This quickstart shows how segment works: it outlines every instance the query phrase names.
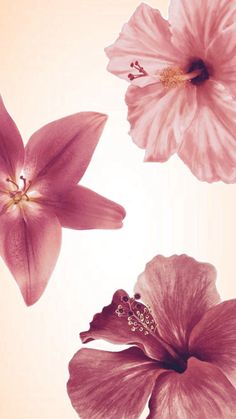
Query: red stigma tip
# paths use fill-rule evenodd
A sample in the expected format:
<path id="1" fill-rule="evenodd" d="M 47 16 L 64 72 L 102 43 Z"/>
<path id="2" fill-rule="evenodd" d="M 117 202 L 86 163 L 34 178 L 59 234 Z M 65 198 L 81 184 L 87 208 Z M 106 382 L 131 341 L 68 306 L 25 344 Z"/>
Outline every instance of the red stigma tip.
<path id="1" fill-rule="evenodd" d="M 132 81 L 137 78 L 145 76 L 149 75 L 148 74 L 144 69 L 142 66 L 140 66 L 139 62 L 136 60 L 135 62 L 131 62 L 130 65 L 130 67 L 138 72 L 138 74 L 134 74 L 130 73 L 128 75 L 129 80 Z"/>

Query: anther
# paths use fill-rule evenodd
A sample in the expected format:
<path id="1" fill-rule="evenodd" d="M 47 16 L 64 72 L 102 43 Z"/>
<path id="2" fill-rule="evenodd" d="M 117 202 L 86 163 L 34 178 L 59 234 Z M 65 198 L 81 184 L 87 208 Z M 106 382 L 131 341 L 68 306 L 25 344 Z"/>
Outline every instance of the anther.
<path id="1" fill-rule="evenodd" d="M 140 299 L 141 297 L 140 293 L 135 293 L 134 298 L 130 298 L 128 295 L 121 296 L 121 301 L 122 303 L 118 305 L 115 311 L 118 317 L 127 318 L 127 323 L 130 328 L 131 332 L 141 332 L 146 335 L 151 334 L 155 334 L 156 330 L 156 325 L 148 307 L 143 304 L 136 301 L 136 299 Z"/>
<path id="2" fill-rule="evenodd" d="M 26 194 L 30 187 L 32 182 L 31 181 L 30 179 L 28 182 L 28 186 L 26 187 L 27 184 L 26 179 L 27 178 L 24 178 L 21 174 L 20 179 L 23 180 L 24 184 L 24 186 L 23 191 L 26 196 L 27 196 Z"/>
<path id="3" fill-rule="evenodd" d="M 23 187 L 24 191 L 26 187 L 26 178 L 24 178 L 21 174 L 20 179 L 23 180 L 24 184 L 24 189 Z"/>
<path id="4" fill-rule="evenodd" d="M 167 88 L 171 88 L 176 87 L 184 83 L 185 81 L 184 77 L 184 73 L 180 68 L 176 67 L 169 67 L 162 70 L 162 72 L 160 74 L 160 81 L 166 89 Z"/>
<path id="5" fill-rule="evenodd" d="M 14 184 L 14 187 L 15 185 L 18 191 L 19 187 L 18 184 L 9 178 L 7 178 L 6 181 L 11 183 Z"/>
<path id="6" fill-rule="evenodd" d="M 166 89 L 167 88 L 172 88 L 177 87 L 186 83 L 187 82 L 191 82 L 197 78 L 201 74 L 201 70 L 198 68 L 193 69 L 193 71 L 186 73 L 184 73 L 184 71 L 178 67 L 168 67 L 161 71 L 160 76 L 160 81 Z"/>

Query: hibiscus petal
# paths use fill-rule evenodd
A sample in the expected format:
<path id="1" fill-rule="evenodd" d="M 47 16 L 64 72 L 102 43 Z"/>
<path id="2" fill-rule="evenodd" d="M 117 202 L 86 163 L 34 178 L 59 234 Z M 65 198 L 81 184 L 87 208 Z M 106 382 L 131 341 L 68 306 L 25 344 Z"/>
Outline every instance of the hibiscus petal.
<path id="1" fill-rule="evenodd" d="M 0 96 L 0 183 L 1 187 L 5 188 L 6 184 L 6 178 L 10 178 L 15 181 L 17 178 L 22 168 L 24 159 L 24 147 L 22 139 L 20 134 L 14 122 L 8 113 L 4 105 L 2 98 Z"/>
<path id="2" fill-rule="evenodd" d="M 157 71 L 172 64 L 177 61 L 176 54 L 171 42 L 171 35 L 169 23 L 160 15 L 160 12 L 143 3 L 137 9 L 127 24 L 125 24 L 119 37 L 114 44 L 105 49 L 107 55 L 110 60 L 107 70 L 129 82 L 129 73 L 142 75 L 135 67 L 131 68 L 131 63 L 138 61 L 139 65 L 144 68 L 145 72 L 149 75 L 155 75 Z M 134 83 L 139 85 L 145 77 L 134 78 Z"/>
<path id="3" fill-rule="evenodd" d="M 151 358 L 163 361 L 168 361 L 170 358 L 169 354 L 151 333 L 146 336 L 144 327 L 141 331 L 139 327 L 134 331 L 132 331 L 133 325 L 129 323 L 129 315 L 125 315 L 119 316 L 116 311 L 123 302 L 123 298 L 129 296 L 124 290 L 118 290 L 114 295 L 111 304 L 103 308 L 102 312 L 95 315 L 90 325 L 90 329 L 87 331 L 80 334 L 81 339 L 83 343 L 86 343 L 96 339 L 103 339 L 115 344 L 133 344 L 137 346 L 145 352 L 145 354 Z"/>
<path id="4" fill-rule="evenodd" d="M 31 305 L 35 303 L 41 296 L 47 284 L 49 278 L 53 270 L 60 250 L 61 234 L 61 227 L 56 216 L 47 211 L 42 207 L 35 203 L 31 204 L 27 203 L 23 209 L 18 208 L 19 204 L 11 209 L 1 217 L 0 231 L 1 255 L 8 266 L 16 281 L 20 289 L 26 304 Z"/>
<path id="5" fill-rule="evenodd" d="M 41 182 L 41 187 L 45 187 L 45 182 L 50 191 L 62 190 L 72 186 L 71 183 L 76 184 L 83 175 L 91 159 L 93 153 L 97 144 L 107 118 L 107 116 L 102 114 L 91 112 L 82 112 L 55 121 L 45 126 L 33 134 L 26 146 L 25 173 L 28 179 Z"/>
<path id="6" fill-rule="evenodd" d="M 173 36 L 173 44 L 179 48 L 180 54 L 183 50 L 183 45 L 186 50 L 188 50 L 188 54 L 197 55 L 203 58 L 204 52 L 210 44 L 214 37 L 228 26 L 235 22 L 236 14 L 236 1 L 222 0 L 174 0 L 170 2 L 169 15 L 169 19 Z"/>
<path id="7" fill-rule="evenodd" d="M 210 307 L 219 301 L 219 297 L 215 287 L 215 279 L 216 273 L 214 268 L 211 264 L 200 263 L 185 255 L 175 256 L 170 257 L 156 256 L 152 261 L 148 263 L 144 272 L 139 277 L 135 288 L 135 292 L 139 293 L 143 301 L 150 306 L 159 331 L 164 340 L 170 344 L 180 352 L 186 352 L 188 345 L 188 338 L 192 329 Z"/>
<path id="8" fill-rule="evenodd" d="M 147 419 L 154 419 L 158 418 L 169 419 L 208 419 L 212 418 L 223 419 L 234 419 L 236 416 L 236 390 L 219 369 L 211 364 L 192 358 L 188 362 L 188 366 L 185 372 L 181 374 L 173 372 L 163 374 L 158 378 L 149 403 L 150 413 Z"/>
<path id="9" fill-rule="evenodd" d="M 82 419 L 105 419 L 103 418 L 115 419 L 119 418 L 126 419 L 136 419 L 141 413 L 153 388 L 157 376 L 163 371 L 158 368 L 155 362 L 149 359 L 137 348 L 131 348 L 120 352 L 110 352 L 91 349 L 83 349 L 78 351 L 69 364 L 70 378 L 67 385 L 68 393 L 74 408 Z"/>
<path id="10" fill-rule="evenodd" d="M 236 125 L 236 102 L 230 97 L 222 86 L 213 81 L 208 81 L 206 87 L 198 89 L 198 110 L 191 124 L 184 134 L 182 143 L 178 153 L 180 157 L 197 177 L 201 180 L 211 182 L 221 180 L 227 183 L 236 182 L 236 137 L 235 133 Z"/>
<path id="11" fill-rule="evenodd" d="M 183 133 L 187 128 L 191 122 L 195 114 L 196 108 L 196 101 L 195 99 L 196 91 L 195 87 L 187 86 L 168 90 L 164 89 L 160 82 L 146 87 L 140 88 L 134 86 L 130 86 L 127 92 L 126 98 L 126 102 L 128 106 L 128 119 L 131 125 L 130 133 L 134 142 L 140 147 L 146 149 L 145 161 L 154 161 L 163 162 L 167 160 L 177 149 Z"/>
<path id="12" fill-rule="evenodd" d="M 107 199 L 87 188 L 80 186 L 75 186 L 66 193 L 55 195 L 50 201 L 50 196 L 45 203 L 51 206 L 55 212 L 62 226 L 67 228 L 78 229 L 113 229 L 122 227 L 122 221 L 125 216 L 125 210 L 119 205 L 114 202 Z"/>
<path id="13" fill-rule="evenodd" d="M 236 23 L 219 34 L 212 43 L 208 51 L 208 59 L 210 63 L 213 63 L 213 72 L 212 77 L 219 82 L 224 84 L 226 88 L 228 88 L 231 94 L 236 98 L 236 44 L 235 40 L 236 28 Z"/>
<path id="14" fill-rule="evenodd" d="M 233 384 L 236 385 L 236 299 L 232 300 L 226 301 L 210 309 L 202 318 L 192 331 L 190 336 L 189 347 L 190 352 L 199 358 L 205 361 L 211 362 L 221 368 L 224 373 Z"/>

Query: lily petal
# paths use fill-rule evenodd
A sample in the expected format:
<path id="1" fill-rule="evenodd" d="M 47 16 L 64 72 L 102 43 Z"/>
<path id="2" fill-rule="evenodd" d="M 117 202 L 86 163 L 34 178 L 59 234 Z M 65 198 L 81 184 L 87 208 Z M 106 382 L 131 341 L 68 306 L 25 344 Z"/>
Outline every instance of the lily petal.
<path id="1" fill-rule="evenodd" d="M 225 30 L 219 33 L 219 34 L 212 43 L 208 51 L 208 61 L 214 63 L 214 67 L 213 71 L 212 78 L 221 83 L 226 87 L 235 98 L 236 96 L 236 44 L 235 40 L 236 28 L 236 23 Z"/>
<path id="2" fill-rule="evenodd" d="M 210 309 L 202 318 L 192 331 L 190 336 L 189 347 L 190 352 L 204 361 L 212 362 L 221 369 L 231 382 L 236 386 L 236 299 L 232 300 L 226 301 Z"/>
<path id="3" fill-rule="evenodd" d="M 5 108 L 2 98 L 0 96 L 0 186 L 4 189 L 6 185 L 6 178 L 11 178 L 11 180 L 15 181 L 19 175 L 23 165 L 24 159 L 24 147 L 22 139 L 17 127 Z"/>
<path id="4" fill-rule="evenodd" d="M 119 37 L 114 44 L 105 49 L 107 55 L 110 60 L 108 67 L 108 71 L 128 81 L 129 81 L 128 74 L 137 74 L 142 76 L 133 80 L 133 83 L 137 85 L 142 84 L 145 78 L 135 67 L 131 67 L 131 63 L 138 61 L 139 65 L 144 68 L 147 76 L 155 76 L 156 72 L 172 64 L 177 61 L 176 53 L 172 45 L 170 27 L 169 23 L 161 16 L 159 11 L 152 8 L 146 4 L 142 3 L 137 9 L 127 24 L 125 24 Z"/>
<path id="5" fill-rule="evenodd" d="M 210 418 L 225 419 L 234 419 L 236 416 L 236 390 L 219 369 L 210 363 L 202 362 L 192 357 L 188 362 L 188 366 L 185 372 L 181 374 L 173 372 L 163 374 L 158 378 L 149 403 L 150 413 L 147 419 L 157 419 L 155 418 L 172 419 L 206 419 Z"/>
<path id="6" fill-rule="evenodd" d="M 135 287 L 135 292 L 139 293 L 143 301 L 150 306 L 159 331 L 163 339 L 179 351 L 179 353 L 187 351 L 189 334 L 193 328 L 209 308 L 219 302 L 219 297 L 215 285 L 216 272 L 212 265 L 204 263 L 200 263 L 185 255 L 178 256 L 174 256 L 169 257 L 157 256 L 150 262 L 146 266 L 144 273 L 139 276 L 137 283 Z"/>
<path id="7" fill-rule="evenodd" d="M 173 35 L 172 41 L 181 53 L 184 44 L 188 54 L 199 56 L 203 58 L 202 55 L 209 45 L 220 32 L 235 22 L 236 14 L 236 1 L 220 0 L 190 0 L 176 0 L 170 2 L 169 13 L 169 22 L 170 22 Z"/>
<path id="8" fill-rule="evenodd" d="M 26 304 L 31 305 L 35 303 L 41 296 L 47 284 L 49 278 L 54 268 L 60 250 L 61 234 L 61 227 L 56 216 L 47 211 L 42 207 L 35 203 L 31 204 L 27 203 L 24 208 L 20 209 L 18 205 L 1 216 L 0 233 L 1 251 L 1 255 L 14 277 L 20 289 Z"/>
<path id="9" fill-rule="evenodd" d="M 130 133 L 134 142 L 140 147 L 146 149 L 145 161 L 154 161 L 163 162 L 169 159 L 173 153 L 177 150 L 183 133 L 191 123 L 196 111 L 196 91 L 195 87 L 186 86 L 168 90 L 164 89 L 161 83 L 157 83 L 152 85 L 141 88 L 130 86 L 126 95 L 126 102 L 128 106 L 128 119 L 131 125 Z"/>
<path id="10" fill-rule="evenodd" d="M 115 344 L 132 344 L 137 346 L 144 351 L 145 354 L 151 358 L 162 361 L 170 359 L 170 355 L 152 334 L 145 335 L 145 330 L 144 329 L 140 331 L 138 327 L 137 331 L 132 331 L 132 325 L 129 324 L 129 315 L 119 316 L 116 312 L 120 305 L 122 305 L 123 298 L 129 296 L 124 290 L 118 290 L 114 295 L 111 304 L 103 308 L 102 312 L 95 315 L 90 325 L 90 329 L 87 331 L 80 334 L 81 339 L 83 343 L 86 343 L 96 339 L 103 339 Z"/>
<path id="11" fill-rule="evenodd" d="M 39 181 L 38 188 L 42 188 L 45 194 L 45 186 L 49 191 L 64 190 L 76 183 L 77 184 L 83 175 L 90 161 L 108 116 L 99 113 L 91 112 L 82 112 L 58 120 L 50 123 L 34 133 L 26 145 L 24 170 L 26 175 L 35 185 Z"/>
<path id="12" fill-rule="evenodd" d="M 236 121 L 236 103 L 223 87 L 214 81 L 208 81 L 205 87 L 198 89 L 198 110 L 191 124 L 184 134 L 182 143 L 178 153 L 180 157 L 191 170 L 193 174 L 201 180 L 212 182 L 221 180 L 227 183 L 231 183 L 236 181 L 236 141 L 235 137 Z"/>
<path id="13" fill-rule="evenodd" d="M 62 226 L 67 228 L 78 229 L 114 229 L 122 227 L 122 221 L 125 216 L 125 212 L 124 208 L 114 202 L 107 199 L 87 188 L 80 186 L 75 186 L 68 191 L 68 192 L 56 195 L 50 201 L 50 196 L 45 203 L 51 206 L 53 210 L 56 214 Z"/>
<path id="14" fill-rule="evenodd" d="M 156 363 L 147 358 L 138 348 L 131 348 L 120 352 L 110 352 L 91 349 L 83 349 L 78 351 L 69 364 L 70 378 L 67 385 L 68 393 L 73 406 L 82 419 L 105 419 L 103 418 L 115 419 L 119 418 L 126 419 L 135 419 L 140 416 L 155 383 L 156 378 L 163 370 L 158 369 Z"/>

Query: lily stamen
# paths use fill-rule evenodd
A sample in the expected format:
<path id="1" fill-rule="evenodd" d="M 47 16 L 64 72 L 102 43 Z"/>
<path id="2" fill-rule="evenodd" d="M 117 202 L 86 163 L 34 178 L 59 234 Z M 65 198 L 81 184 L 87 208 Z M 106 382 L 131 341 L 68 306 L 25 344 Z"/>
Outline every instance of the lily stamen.
<path id="1" fill-rule="evenodd" d="M 16 188 L 16 190 L 14 191 L 9 191 L 9 195 L 12 200 L 14 205 L 18 204 L 25 196 L 26 200 L 27 201 L 31 200 L 27 194 L 32 182 L 30 181 L 28 181 L 28 187 L 27 185 L 27 181 L 25 177 L 21 175 L 20 178 L 23 182 L 23 189 L 20 189 L 19 185 L 16 182 L 9 178 L 6 179 L 6 181 L 12 183 Z"/>
<path id="2" fill-rule="evenodd" d="M 24 178 L 21 174 L 20 179 L 23 180 L 24 185 L 23 190 L 27 189 L 26 188 L 26 178 Z"/>
<path id="3" fill-rule="evenodd" d="M 32 182 L 29 180 L 28 182 L 28 186 L 26 187 L 27 182 L 26 179 L 27 178 L 24 178 L 21 174 L 20 179 L 23 180 L 24 184 L 24 186 L 23 190 L 26 196 L 26 193 L 29 189 L 31 185 Z"/>
<path id="4" fill-rule="evenodd" d="M 6 181 L 11 183 L 15 185 L 13 186 L 16 186 L 17 190 L 19 190 L 19 188 L 18 184 L 9 178 L 7 178 Z"/>

